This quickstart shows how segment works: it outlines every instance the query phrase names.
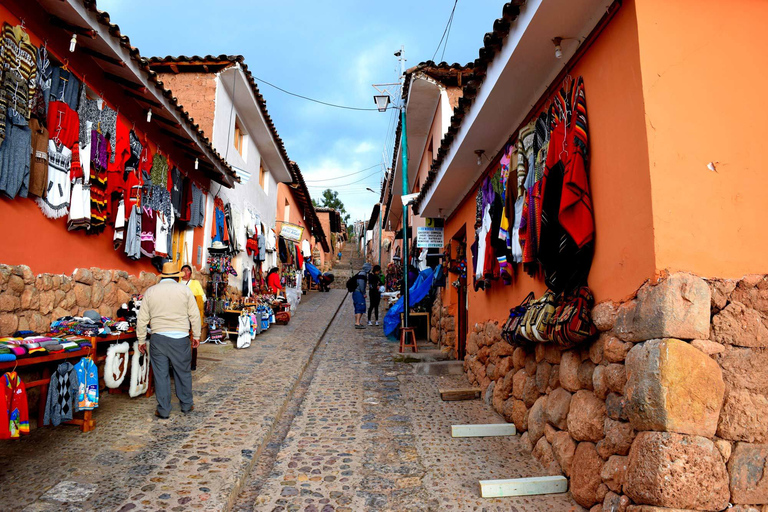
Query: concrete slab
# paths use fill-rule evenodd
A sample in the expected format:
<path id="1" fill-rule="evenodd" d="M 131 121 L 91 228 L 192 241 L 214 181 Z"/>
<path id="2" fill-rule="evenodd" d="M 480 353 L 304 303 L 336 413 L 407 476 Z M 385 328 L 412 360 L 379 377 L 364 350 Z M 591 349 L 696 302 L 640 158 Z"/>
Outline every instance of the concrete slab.
<path id="1" fill-rule="evenodd" d="M 459 375 L 463 374 L 463 361 L 447 360 L 445 361 L 437 361 L 414 363 L 412 365 L 413 373 L 417 375 L 432 375 L 436 376 L 445 375 Z"/>

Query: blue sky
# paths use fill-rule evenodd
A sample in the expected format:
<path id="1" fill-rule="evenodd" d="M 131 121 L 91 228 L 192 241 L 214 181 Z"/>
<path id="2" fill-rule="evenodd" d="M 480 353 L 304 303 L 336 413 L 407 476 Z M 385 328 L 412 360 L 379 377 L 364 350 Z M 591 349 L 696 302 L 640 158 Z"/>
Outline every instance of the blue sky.
<path id="1" fill-rule="evenodd" d="M 242 54 L 254 76 L 296 93 L 328 102 L 357 107 L 373 107 L 374 83 L 397 82 L 400 66 L 393 54 L 404 44 L 408 68 L 433 57 L 454 3 L 450 0 L 394 0 L 386 3 L 363 0 L 259 0 L 255 1 L 235 0 L 98 0 L 98 7 L 109 12 L 112 19 L 140 50 L 143 56 Z M 354 219 L 367 218 L 378 196 L 366 191 L 367 186 L 379 191 L 382 176 L 381 166 L 346 178 L 335 179 L 382 163 L 384 150 L 390 156 L 394 134 L 392 117 L 396 112 L 353 111 L 327 107 L 287 95 L 256 80 L 290 158 L 299 164 L 313 197 L 318 198 L 325 187 L 335 189 Z M 458 0 L 443 61 L 465 63 L 475 60 L 484 34 L 492 30 L 493 21 L 501 15 L 504 0 Z M 442 46 L 435 59 L 439 63 L 443 51 Z"/>

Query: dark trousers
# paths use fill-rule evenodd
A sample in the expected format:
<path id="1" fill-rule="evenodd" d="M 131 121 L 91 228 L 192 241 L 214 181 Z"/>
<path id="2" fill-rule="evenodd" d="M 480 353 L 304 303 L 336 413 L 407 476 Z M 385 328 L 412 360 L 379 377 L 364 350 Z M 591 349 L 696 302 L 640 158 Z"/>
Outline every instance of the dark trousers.
<path id="1" fill-rule="evenodd" d="M 191 365 L 192 357 L 191 343 L 189 337 L 179 338 L 173 338 L 153 333 L 150 340 L 150 359 L 153 370 L 156 396 L 158 404 L 158 412 L 163 416 L 169 416 L 171 409 L 170 364 L 173 370 L 176 395 L 180 402 L 182 411 L 188 411 L 193 405 Z"/>
<path id="2" fill-rule="evenodd" d="M 381 298 L 381 294 L 370 292 L 370 303 L 369 308 L 367 314 L 369 322 L 371 319 L 371 313 L 375 311 L 375 318 L 378 322 L 379 318 L 379 306 Z"/>

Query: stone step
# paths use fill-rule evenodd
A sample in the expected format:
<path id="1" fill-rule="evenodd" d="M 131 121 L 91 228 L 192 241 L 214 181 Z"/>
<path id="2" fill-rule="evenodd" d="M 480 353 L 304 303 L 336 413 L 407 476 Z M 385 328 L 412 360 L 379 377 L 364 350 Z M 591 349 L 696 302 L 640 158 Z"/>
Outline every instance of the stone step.
<path id="1" fill-rule="evenodd" d="M 415 363 L 412 365 L 414 374 L 421 375 L 431 375 L 435 376 L 448 375 L 461 375 L 464 373 L 462 361 L 454 360 L 442 360 L 440 361 Z"/>

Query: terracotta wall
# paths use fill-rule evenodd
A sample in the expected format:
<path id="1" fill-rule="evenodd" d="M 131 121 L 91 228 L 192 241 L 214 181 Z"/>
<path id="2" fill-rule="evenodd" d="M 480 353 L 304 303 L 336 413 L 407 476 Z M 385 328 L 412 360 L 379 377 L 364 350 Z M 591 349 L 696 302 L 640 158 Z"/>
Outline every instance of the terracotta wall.
<path id="1" fill-rule="evenodd" d="M 584 77 L 587 101 L 591 157 L 590 178 L 596 225 L 596 246 L 589 283 L 597 300 L 620 300 L 629 296 L 646 280 L 655 275 L 654 236 L 651 207 L 651 185 L 648 173 L 648 158 L 636 20 L 633 0 L 628 0 L 570 74 Z M 520 302 L 532 290 L 539 296 L 546 290 L 542 279 L 533 279 L 518 268 L 512 287 L 495 282 L 489 291 L 479 291 L 469 290 L 469 325 L 491 319 L 499 320 L 507 317 L 510 307 Z M 475 237 L 474 230 L 476 202 L 473 188 L 446 223 L 445 234 L 446 240 L 465 227 L 468 235 L 468 250 Z M 449 291 L 444 303 L 450 308 L 452 301 Z"/>
<path id="2" fill-rule="evenodd" d="M 167 89 L 171 90 L 190 115 L 194 121 L 210 139 L 213 135 L 213 128 L 215 111 L 216 89 L 217 83 L 215 74 L 207 73 L 185 73 L 176 74 L 170 73 L 162 73 L 158 75 Z"/>
<path id="3" fill-rule="evenodd" d="M 768 249 L 764 220 L 768 215 L 768 177 L 762 155 L 764 126 L 768 105 L 764 90 L 768 79 L 768 69 L 765 65 L 765 22 L 768 18 L 768 3 L 754 0 L 735 0 L 727 2 L 684 0 L 673 2 L 658 0 L 636 0 L 639 35 L 640 68 L 645 105 L 653 204 L 653 220 L 656 243 L 656 268 L 661 269 L 683 269 L 707 276 L 735 278 L 745 274 L 767 272 L 765 255 Z M 711 161 L 715 171 L 706 168 Z"/>
<path id="4" fill-rule="evenodd" d="M 310 241 L 310 237 L 301 206 L 296 200 L 289 185 L 285 183 L 278 183 L 277 188 L 277 205 L 276 220 L 287 222 L 306 228 L 303 231 L 302 239 Z M 285 207 L 286 200 L 290 206 L 289 219 L 284 218 Z M 278 222 L 276 226 L 276 230 L 279 235 L 282 222 Z"/>

